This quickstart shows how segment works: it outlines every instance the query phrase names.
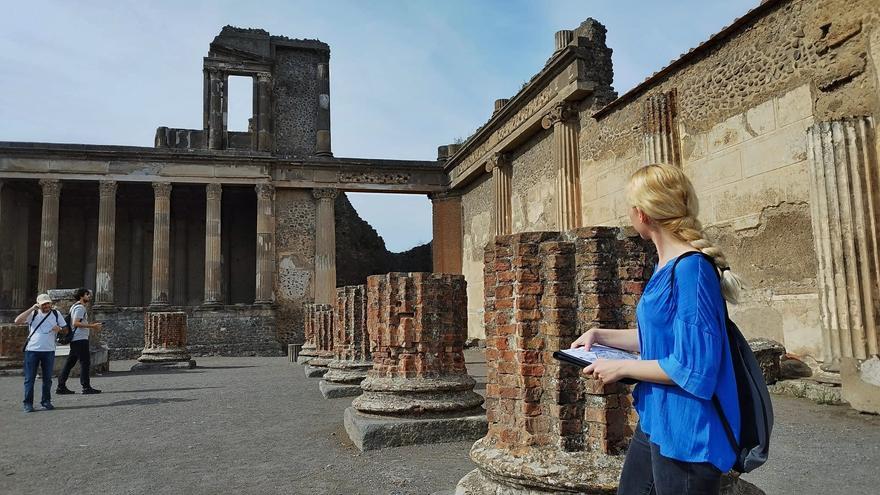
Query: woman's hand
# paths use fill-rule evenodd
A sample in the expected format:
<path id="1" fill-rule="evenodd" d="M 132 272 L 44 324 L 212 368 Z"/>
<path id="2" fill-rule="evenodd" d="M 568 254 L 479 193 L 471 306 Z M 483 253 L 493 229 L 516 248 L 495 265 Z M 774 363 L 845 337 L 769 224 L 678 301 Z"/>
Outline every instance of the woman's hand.
<path id="1" fill-rule="evenodd" d="M 624 360 L 612 360 L 598 359 L 589 366 L 583 369 L 582 373 L 587 376 L 601 380 L 604 384 L 611 384 L 628 377 L 627 372 L 627 367 L 630 361 Z"/>
<path id="2" fill-rule="evenodd" d="M 600 330 L 599 328 L 592 328 L 583 334 L 579 337 L 571 344 L 570 348 L 573 349 L 579 347 L 584 347 L 584 350 L 589 351 L 593 343 L 599 343 L 598 334 Z"/>

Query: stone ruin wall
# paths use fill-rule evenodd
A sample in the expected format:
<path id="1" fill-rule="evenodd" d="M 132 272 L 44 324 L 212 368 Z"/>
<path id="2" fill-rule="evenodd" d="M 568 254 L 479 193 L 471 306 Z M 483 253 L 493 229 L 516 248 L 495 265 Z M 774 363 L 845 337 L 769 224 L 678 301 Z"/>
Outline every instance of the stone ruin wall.
<path id="1" fill-rule="evenodd" d="M 468 314 L 468 338 L 478 338 L 482 339 L 486 336 L 483 323 L 483 316 L 484 312 L 483 303 L 484 296 L 482 279 L 484 254 L 483 247 L 492 240 L 493 192 L 490 176 L 486 176 L 477 179 L 474 184 L 469 185 L 461 200 L 463 236 L 462 243 L 462 272 L 468 281 L 467 288 Z"/>
<path id="2" fill-rule="evenodd" d="M 682 166 L 695 185 L 700 202 L 700 218 L 709 237 L 723 248 L 734 269 L 749 282 L 744 302 L 732 311 L 748 337 L 763 336 L 783 342 L 790 351 L 819 357 L 822 344 L 816 274 L 817 267 L 811 225 L 806 129 L 816 121 L 855 115 L 880 115 L 880 5 L 872 1 L 807 0 L 775 2 L 764 14 L 733 31 L 704 52 L 594 117 L 601 105 L 611 101 L 613 93 L 603 92 L 581 103 L 579 142 L 580 176 L 583 225 L 629 225 L 624 189 L 628 176 L 646 161 L 643 157 L 644 109 L 648 97 L 676 91 L 676 126 Z M 552 200 L 555 195 L 551 132 L 540 132 L 513 152 L 512 202 L 513 232 L 556 229 Z M 488 197 L 491 218 L 491 188 L 474 187 L 463 193 L 464 271 L 470 287 L 482 287 L 482 265 L 469 261 L 485 237 L 482 221 L 474 218 L 475 194 Z M 474 324 L 480 321 L 479 294 L 470 294 L 470 338 L 486 335 Z"/>
<path id="3" fill-rule="evenodd" d="M 276 53 L 275 74 L 275 81 L 273 86 L 275 153 L 281 155 L 307 156 L 314 154 L 317 131 L 319 87 L 317 74 L 319 63 L 326 62 L 329 55 L 316 51 L 299 50 L 278 48 Z"/>
<path id="4" fill-rule="evenodd" d="M 278 339 L 284 343 L 302 343 L 304 338 L 302 334 L 303 322 L 303 304 L 313 301 L 314 291 L 316 204 L 311 191 L 306 189 L 277 189 L 275 203 L 276 221 L 276 269 L 275 286 Z"/>

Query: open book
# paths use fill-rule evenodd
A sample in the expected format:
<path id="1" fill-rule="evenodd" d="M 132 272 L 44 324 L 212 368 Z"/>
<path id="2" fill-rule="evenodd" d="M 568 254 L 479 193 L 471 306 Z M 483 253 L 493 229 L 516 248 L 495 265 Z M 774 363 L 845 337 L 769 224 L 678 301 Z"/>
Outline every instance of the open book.
<path id="1" fill-rule="evenodd" d="M 565 349 L 553 352 L 553 357 L 560 361 L 585 368 L 598 359 L 618 360 L 622 359 L 631 360 L 636 360 L 640 359 L 639 354 L 597 344 L 593 344 L 588 352 L 582 347 L 571 349 Z M 631 379 L 623 379 L 622 383 L 632 384 L 637 382 Z"/>

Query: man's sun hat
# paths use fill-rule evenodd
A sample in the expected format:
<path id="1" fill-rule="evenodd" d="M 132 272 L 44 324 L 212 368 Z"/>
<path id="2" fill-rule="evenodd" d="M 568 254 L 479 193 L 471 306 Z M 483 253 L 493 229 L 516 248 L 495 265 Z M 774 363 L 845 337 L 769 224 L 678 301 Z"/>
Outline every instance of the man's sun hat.
<path id="1" fill-rule="evenodd" d="M 52 298 L 47 294 L 41 294 L 37 296 L 36 300 L 37 304 L 41 305 L 47 303 L 52 303 Z"/>

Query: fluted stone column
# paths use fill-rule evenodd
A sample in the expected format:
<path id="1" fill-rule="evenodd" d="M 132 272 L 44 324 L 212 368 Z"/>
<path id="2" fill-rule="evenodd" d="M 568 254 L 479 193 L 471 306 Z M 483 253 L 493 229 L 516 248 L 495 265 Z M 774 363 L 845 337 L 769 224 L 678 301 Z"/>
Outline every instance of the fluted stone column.
<path id="1" fill-rule="evenodd" d="M 312 304 L 307 316 L 310 320 L 309 324 L 313 342 L 315 346 L 309 349 L 306 365 L 304 370 L 306 377 L 322 377 L 328 370 L 328 366 L 333 357 L 334 306 L 330 304 Z"/>
<path id="2" fill-rule="evenodd" d="M 854 117 L 817 123 L 808 129 L 808 155 L 811 183 L 811 211 L 815 248 L 818 261 L 818 279 L 823 331 L 823 370 L 838 371 L 841 357 L 863 359 L 878 354 L 880 321 L 880 207 L 880 165 L 876 156 L 874 123 L 870 117 Z"/>
<path id="3" fill-rule="evenodd" d="M 554 145 L 553 154 L 557 172 L 556 190 L 557 226 L 559 230 L 567 230 L 580 227 L 582 222 L 581 201 L 579 173 L 577 108 L 567 102 L 561 102 L 552 109 L 542 120 L 543 129 L 553 129 L 553 137 Z"/>
<path id="4" fill-rule="evenodd" d="M 681 161 L 676 119 L 676 90 L 653 95 L 646 98 L 643 109 L 643 164 L 666 164 L 680 166 Z"/>
<path id="5" fill-rule="evenodd" d="M 27 281 L 28 277 L 27 270 L 27 260 L 29 231 L 31 227 L 30 222 L 26 222 L 21 228 L 20 234 L 12 238 L 13 247 L 12 259 L 11 284 L 11 305 L 16 308 L 23 307 L 27 304 Z M 28 219 L 30 215 L 30 203 L 22 192 L 17 192 L 16 196 L 15 207 L 16 214 L 18 218 Z"/>
<path id="6" fill-rule="evenodd" d="M 169 282 L 170 272 L 170 203 L 172 184 L 163 182 L 157 182 L 153 184 L 155 201 L 154 212 L 151 294 L 150 306 L 165 306 L 169 304 L 170 286 Z"/>
<path id="7" fill-rule="evenodd" d="M 495 235 L 506 235 L 511 233 L 511 168 L 508 157 L 505 154 L 497 153 L 487 162 L 486 171 L 492 173 L 492 177 L 494 193 L 494 203 L 495 213 L 493 218 Z"/>
<path id="8" fill-rule="evenodd" d="M 187 228 L 187 219 L 189 211 L 186 203 L 176 205 L 175 214 L 175 220 L 172 225 L 173 235 L 173 265 L 172 272 L 174 275 L 172 279 L 172 304 L 182 306 L 187 305 L 188 299 L 187 291 L 188 255 L 189 246 Z"/>
<path id="9" fill-rule="evenodd" d="M 270 304 L 273 300 L 273 277 L 275 266 L 275 225 L 274 202 L 274 187 L 270 184 L 258 184 L 255 188 L 257 195 L 257 217 L 256 224 L 257 228 L 256 265 L 256 279 L 255 304 Z"/>
<path id="10" fill-rule="evenodd" d="M 116 203 L 117 181 L 100 181 L 99 188 L 100 196 L 98 234 L 95 303 L 96 307 L 113 305 L 115 301 L 114 290 L 115 236 L 116 218 Z"/>
<path id="11" fill-rule="evenodd" d="M 196 364 L 192 359 L 187 347 L 187 314 L 183 312 L 159 312 L 147 311 L 144 316 L 144 337 L 145 345 L 137 363 L 130 369 L 134 371 L 159 368 L 194 368 Z"/>
<path id="12" fill-rule="evenodd" d="M 302 364 L 307 364 L 312 359 L 317 356 L 317 348 L 315 338 L 315 330 L 314 325 L 316 306 L 318 305 L 311 303 L 304 303 L 303 307 L 304 343 L 298 355 L 297 363 Z"/>
<path id="13" fill-rule="evenodd" d="M 209 75 L 208 86 L 209 95 L 208 98 L 208 128 L 206 129 L 208 133 L 208 149 L 223 149 L 224 126 L 223 109 L 224 81 L 223 74 L 216 68 L 208 68 Z"/>
<path id="14" fill-rule="evenodd" d="M 313 195 L 317 199 L 316 218 L 315 267 L 315 293 L 314 302 L 320 304 L 333 304 L 336 296 L 335 227 L 335 199 L 338 193 L 337 189 L 327 188 L 312 189 Z"/>
<path id="15" fill-rule="evenodd" d="M 318 86 L 319 93 L 318 98 L 317 121 L 316 146 L 315 155 L 332 157 L 331 142 L 330 113 L 330 86 L 329 63 L 324 62 L 318 64 L 317 68 Z"/>
<path id="16" fill-rule="evenodd" d="M 58 255 L 59 203 L 61 187 L 61 182 L 56 179 L 43 179 L 39 181 L 42 191 L 41 237 L 39 263 L 38 292 L 43 293 L 57 286 L 57 273 Z"/>
<path id="17" fill-rule="evenodd" d="M 204 305 L 218 305 L 222 303 L 221 290 L 221 207 L 222 185 L 217 183 L 207 184 L 206 191 L 205 273 L 204 281 L 205 287 Z"/>
<path id="18" fill-rule="evenodd" d="M 260 72 L 257 76 L 256 84 L 257 94 L 257 119 L 256 126 L 257 150 L 262 151 L 271 151 L 272 147 L 271 108 L 271 97 L 272 85 L 271 74 L 267 72 Z"/>

